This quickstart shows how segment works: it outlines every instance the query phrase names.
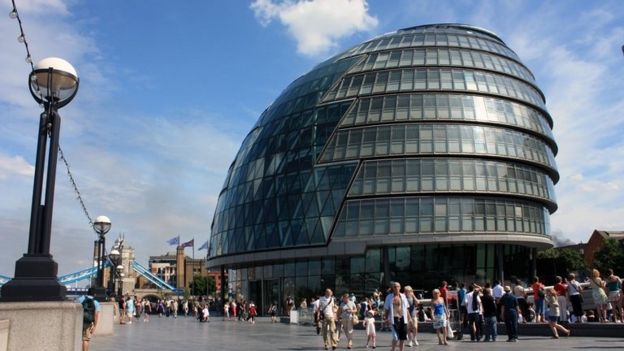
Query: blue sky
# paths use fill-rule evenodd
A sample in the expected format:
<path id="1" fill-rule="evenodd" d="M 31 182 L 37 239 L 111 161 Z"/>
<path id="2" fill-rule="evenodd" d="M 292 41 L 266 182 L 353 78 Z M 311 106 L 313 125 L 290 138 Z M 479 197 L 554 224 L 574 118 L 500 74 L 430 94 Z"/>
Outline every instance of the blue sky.
<path id="1" fill-rule="evenodd" d="M 156 1 L 16 0 L 35 61 L 50 56 L 61 56 L 74 64 L 82 79 L 77 99 L 62 110 L 61 143 L 91 215 L 108 215 L 113 223 L 110 239 L 123 232 L 128 243 L 137 249 L 137 258 L 145 264 L 148 256 L 167 252 L 166 240 L 178 234 L 186 241 L 194 237 L 198 245 L 208 239 L 216 199 L 231 160 L 258 116 L 290 82 L 324 59 L 372 37 L 404 27 L 437 22 L 460 22 L 488 28 L 501 36 L 534 73 L 547 98 L 547 105 L 555 121 L 554 133 L 560 148 L 557 161 L 562 178 L 556 187 L 559 209 L 551 218 L 553 233 L 559 240 L 585 241 L 593 229 L 624 229 L 624 141 L 624 57 L 620 49 L 624 41 L 624 7 L 620 1 L 350 1 L 346 0 L 282 1 Z M 23 46 L 17 42 L 18 26 L 8 15 L 11 4 L 8 0 L 0 5 L 0 47 L 0 229 L 0 273 L 12 275 L 15 260 L 26 250 L 35 148 L 36 119 L 41 110 L 30 96 L 26 83 L 29 71 Z M 61 166 L 58 175 L 51 250 L 63 274 L 89 266 L 95 235 L 87 223 Z"/>

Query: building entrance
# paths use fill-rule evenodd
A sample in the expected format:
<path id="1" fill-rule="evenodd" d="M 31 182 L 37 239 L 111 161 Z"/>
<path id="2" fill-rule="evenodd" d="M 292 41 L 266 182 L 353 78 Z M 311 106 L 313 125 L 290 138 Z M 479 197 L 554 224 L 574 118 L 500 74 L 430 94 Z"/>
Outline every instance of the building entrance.
<path id="1" fill-rule="evenodd" d="M 264 280 L 264 291 L 261 308 L 261 314 L 266 316 L 268 308 L 275 302 L 278 306 L 278 312 L 282 310 L 281 306 L 282 296 L 282 285 L 280 279 L 273 279 L 269 280 Z"/>

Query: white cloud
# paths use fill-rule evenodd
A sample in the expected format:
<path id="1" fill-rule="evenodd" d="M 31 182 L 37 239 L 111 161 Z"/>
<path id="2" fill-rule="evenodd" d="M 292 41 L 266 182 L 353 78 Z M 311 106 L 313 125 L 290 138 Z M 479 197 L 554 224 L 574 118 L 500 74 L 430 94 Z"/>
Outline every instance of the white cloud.
<path id="1" fill-rule="evenodd" d="M 34 166 L 30 165 L 22 156 L 15 156 L 11 157 L 4 154 L 0 153 L 0 180 L 6 179 L 11 176 L 15 175 L 20 176 L 32 176 L 34 173 Z"/>
<path id="2" fill-rule="evenodd" d="M 368 14 L 368 5 L 366 0 L 306 0 L 275 2 L 271 0 L 257 0 L 252 3 L 251 8 L 262 25 L 266 26 L 274 19 L 278 19 L 287 29 L 289 34 L 294 37 L 297 42 L 297 49 L 299 53 L 313 56 L 325 53 L 338 45 L 337 40 L 360 31 L 368 31 L 376 27 L 379 19 Z"/>

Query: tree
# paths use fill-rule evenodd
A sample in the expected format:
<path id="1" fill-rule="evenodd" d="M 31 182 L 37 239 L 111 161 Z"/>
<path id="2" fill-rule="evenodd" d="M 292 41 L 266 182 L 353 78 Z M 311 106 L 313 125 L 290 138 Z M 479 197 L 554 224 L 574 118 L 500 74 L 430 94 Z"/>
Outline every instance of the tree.
<path id="1" fill-rule="evenodd" d="M 624 268 L 624 241 L 618 241 L 612 238 L 609 238 L 605 240 L 603 245 L 601 249 L 595 253 L 594 258 L 594 266 L 602 272 L 606 272 L 607 269 L 611 268 L 617 271 Z"/>
<path id="2" fill-rule="evenodd" d="M 196 275 L 198 276 L 194 276 L 192 283 L 193 291 L 191 292 L 195 295 L 199 295 L 203 296 L 205 295 L 214 294 L 216 285 L 214 278 L 210 277 L 205 277 Z"/>
<path id="3" fill-rule="evenodd" d="M 585 271 L 587 267 L 582 256 L 578 251 L 571 249 L 559 249 L 551 248 L 538 253 L 537 262 L 538 276 L 544 281 L 554 281 L 554 277 L 557 276 L 566 277 L 568 273 L 575 272 Z"/>

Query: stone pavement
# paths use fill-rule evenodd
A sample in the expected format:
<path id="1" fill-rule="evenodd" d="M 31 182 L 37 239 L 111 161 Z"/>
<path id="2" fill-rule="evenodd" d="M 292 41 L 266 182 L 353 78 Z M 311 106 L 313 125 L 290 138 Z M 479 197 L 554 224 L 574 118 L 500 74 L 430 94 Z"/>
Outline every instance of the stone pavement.
<path id="1" fill-rule="evenodd" d="M 195 319 L 180 317 L 176 319 L 152 317 L 149 323 L 135 322 L 131 325 L 115 325 L 115 336 L 97 336 L 92 339 L 91 351 L 147 350 L 151 351 L 166 350 L 243 350 L 257 351 L 274 350 L 280 351 L 285 350 L 305 351 L 310 350 L 323 350 L 322 338 L 317 336 L 313 327 L 282 324 L 271 324 L 268 319 L 261 318 L 253 325 L 243 322 L 227 321 L 217 318 L 208 323 L 199 323 Z M 624 335 L 620 338 L 601 338 L 573 337 L 554 340 L 548 337 L 522 337 L 518 343 L 507 343 L 504 335 L 495 343 L 473 343 L 469 341 L 451 341 L 448 347 L 438 346 L 435 334 L 424 333 L 419 336 L 420 346 L 416 348 L 405 348 L 405 350 L 512 350 L 537 350 L 541 351 L 556 350 L 624 350 Z M 389 332 L 378 332 L 377 350 L 389 350 L 391 337 Z M 355 330 L 354 350 L 365 350 L 366 337 L 363 330 Z M 343 336 L 337 350 L 346 350 L 346 342 Z"/>

